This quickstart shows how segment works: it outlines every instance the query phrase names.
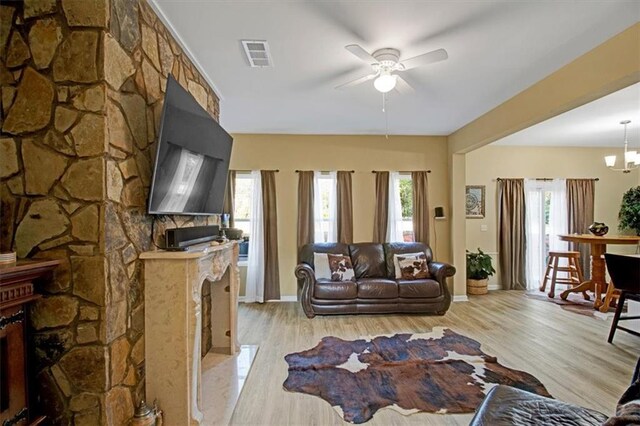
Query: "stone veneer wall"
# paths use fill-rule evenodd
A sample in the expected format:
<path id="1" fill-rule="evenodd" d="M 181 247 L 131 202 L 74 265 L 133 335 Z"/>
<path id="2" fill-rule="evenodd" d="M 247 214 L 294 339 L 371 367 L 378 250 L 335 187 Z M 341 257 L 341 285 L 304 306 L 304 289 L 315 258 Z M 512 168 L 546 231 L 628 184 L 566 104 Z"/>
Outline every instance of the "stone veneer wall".
<path id="1" fill-rule="evenodd" d="M 144 392 L 144 319 L 142 266 L 137 254 L 151 248 L 151 217 L 144 214 L 167 75 L 171 73 L 216 120 L 219 100 L 144 0 L 25 0 L 23 4 L 11 2 L 0 6 L 0 74 L 2 133 L 0 140 L 0 194 L 1 198 L 0 249 L 17 251 L 19 257 L 63 259 L 63 263 L 51 281 L 39 288 L 46 296 L 32 306 L 31 323 L 34 333 L 36 374 L 35 391 L 40 403 L 54 424 L 94 425 L 99 424 L 124 425 Z M 218 223 L 218 217 L 192 219 L 174 216 L 178 225 Z M 159 223 L 158 236 L 167 223 Z"/>

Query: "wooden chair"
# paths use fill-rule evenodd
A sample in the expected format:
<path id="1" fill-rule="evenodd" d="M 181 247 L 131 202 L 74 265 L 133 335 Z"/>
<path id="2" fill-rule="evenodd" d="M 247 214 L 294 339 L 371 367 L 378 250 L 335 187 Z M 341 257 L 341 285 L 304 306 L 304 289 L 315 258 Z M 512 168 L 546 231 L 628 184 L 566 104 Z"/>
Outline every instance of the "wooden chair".
<path id="1" fill-rule="evenodd" d="M 612 343 L 616 328 L 637 336 L 640 336 L 639 332 L 618 325 L 618 321 L 640 319 L 640 316 L 621 316 L 625 300 L 632 300 L 640 302 L 640 257 L 633 256 L 617 255 L 609 253 L 605 253 L 605 257 L 608 270 L 612 280 L 615 284 L 616 289 L 620 291 L 620 295 L 608 338 L 608 343 Z"/>
<path id="2" fill-rule="evenodd" d="M 565 285 L 576 286 L 583 282 L 583 275 L 580 266 L 580 252 L 576 251 L 550 251 L 547 265 L 543 281 L 539 291 L 544 292 L 548 281 L 550 281 L 550 290 L 548 294 L 549 298 L 554 298 L 556 284 L 561 284 Z M 560 265 L 560 259 L 567 259 L 567 266 Z M 583 291 L 583 296 L 585 300 L 589 300 L 588 294 Z M 567 275 L 559 278 L 558 273 L 563 273 Z"/>

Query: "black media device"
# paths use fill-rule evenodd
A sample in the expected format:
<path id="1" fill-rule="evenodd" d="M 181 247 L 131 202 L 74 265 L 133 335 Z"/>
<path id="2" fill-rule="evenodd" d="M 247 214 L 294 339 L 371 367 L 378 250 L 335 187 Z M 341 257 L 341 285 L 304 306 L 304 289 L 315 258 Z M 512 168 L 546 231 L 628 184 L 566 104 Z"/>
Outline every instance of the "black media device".
<path id="1" fill-rule="evenodd" d="M 208 226 L 201 226 L 178 228 L 165 229 L 165 249 L 171 251 L 186 251 L 189 246 L 215 240 L 219 238 L 219 226 L 215 225 Z"/>
<path id="2" fill-rule="evenodd" d="M 190 93 L 181 86 L 170 74 L 167 82 L 148 208 L 149 214 L 204 215 L 222 214 L 223 204 L 233 139 L 207 112 Z"/>

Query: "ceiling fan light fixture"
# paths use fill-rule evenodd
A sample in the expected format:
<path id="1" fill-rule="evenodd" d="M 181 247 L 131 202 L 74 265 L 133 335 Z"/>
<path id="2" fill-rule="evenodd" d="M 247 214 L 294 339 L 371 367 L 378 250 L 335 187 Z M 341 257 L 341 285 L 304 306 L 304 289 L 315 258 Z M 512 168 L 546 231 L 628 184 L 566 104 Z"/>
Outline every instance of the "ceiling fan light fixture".
<path id="1" fill-rule="evenodd" d="M 382 93 L 386 93 L 394 89 L 396 85 L 396 76 L 388 73 L 384 73 L 377 77 L 374 81 L 374 85 L 375 89 Z"/>

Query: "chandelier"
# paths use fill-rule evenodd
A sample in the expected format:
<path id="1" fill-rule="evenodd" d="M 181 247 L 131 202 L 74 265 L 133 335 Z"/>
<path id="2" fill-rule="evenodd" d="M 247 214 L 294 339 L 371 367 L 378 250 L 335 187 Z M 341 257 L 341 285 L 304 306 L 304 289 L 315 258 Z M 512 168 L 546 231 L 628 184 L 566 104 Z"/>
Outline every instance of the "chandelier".
<path id="1" fill-rule="evenodd" d="M 625 120 L 620 122 L 620 124 L 624 125 L 624 146 L 623 161 L 622 168 L 615 168 L 616 160 L 616 155 L 605 156 L 605 163 L 608 168 L 614 171 L 620 171 L 624 173 L 630 173 L 631 170 L 637 169 L 640 165 L 640 154 L 636 150 L 632 151 L 628 150 L 628 146 L 627 127 L 631 120 Z"/>

